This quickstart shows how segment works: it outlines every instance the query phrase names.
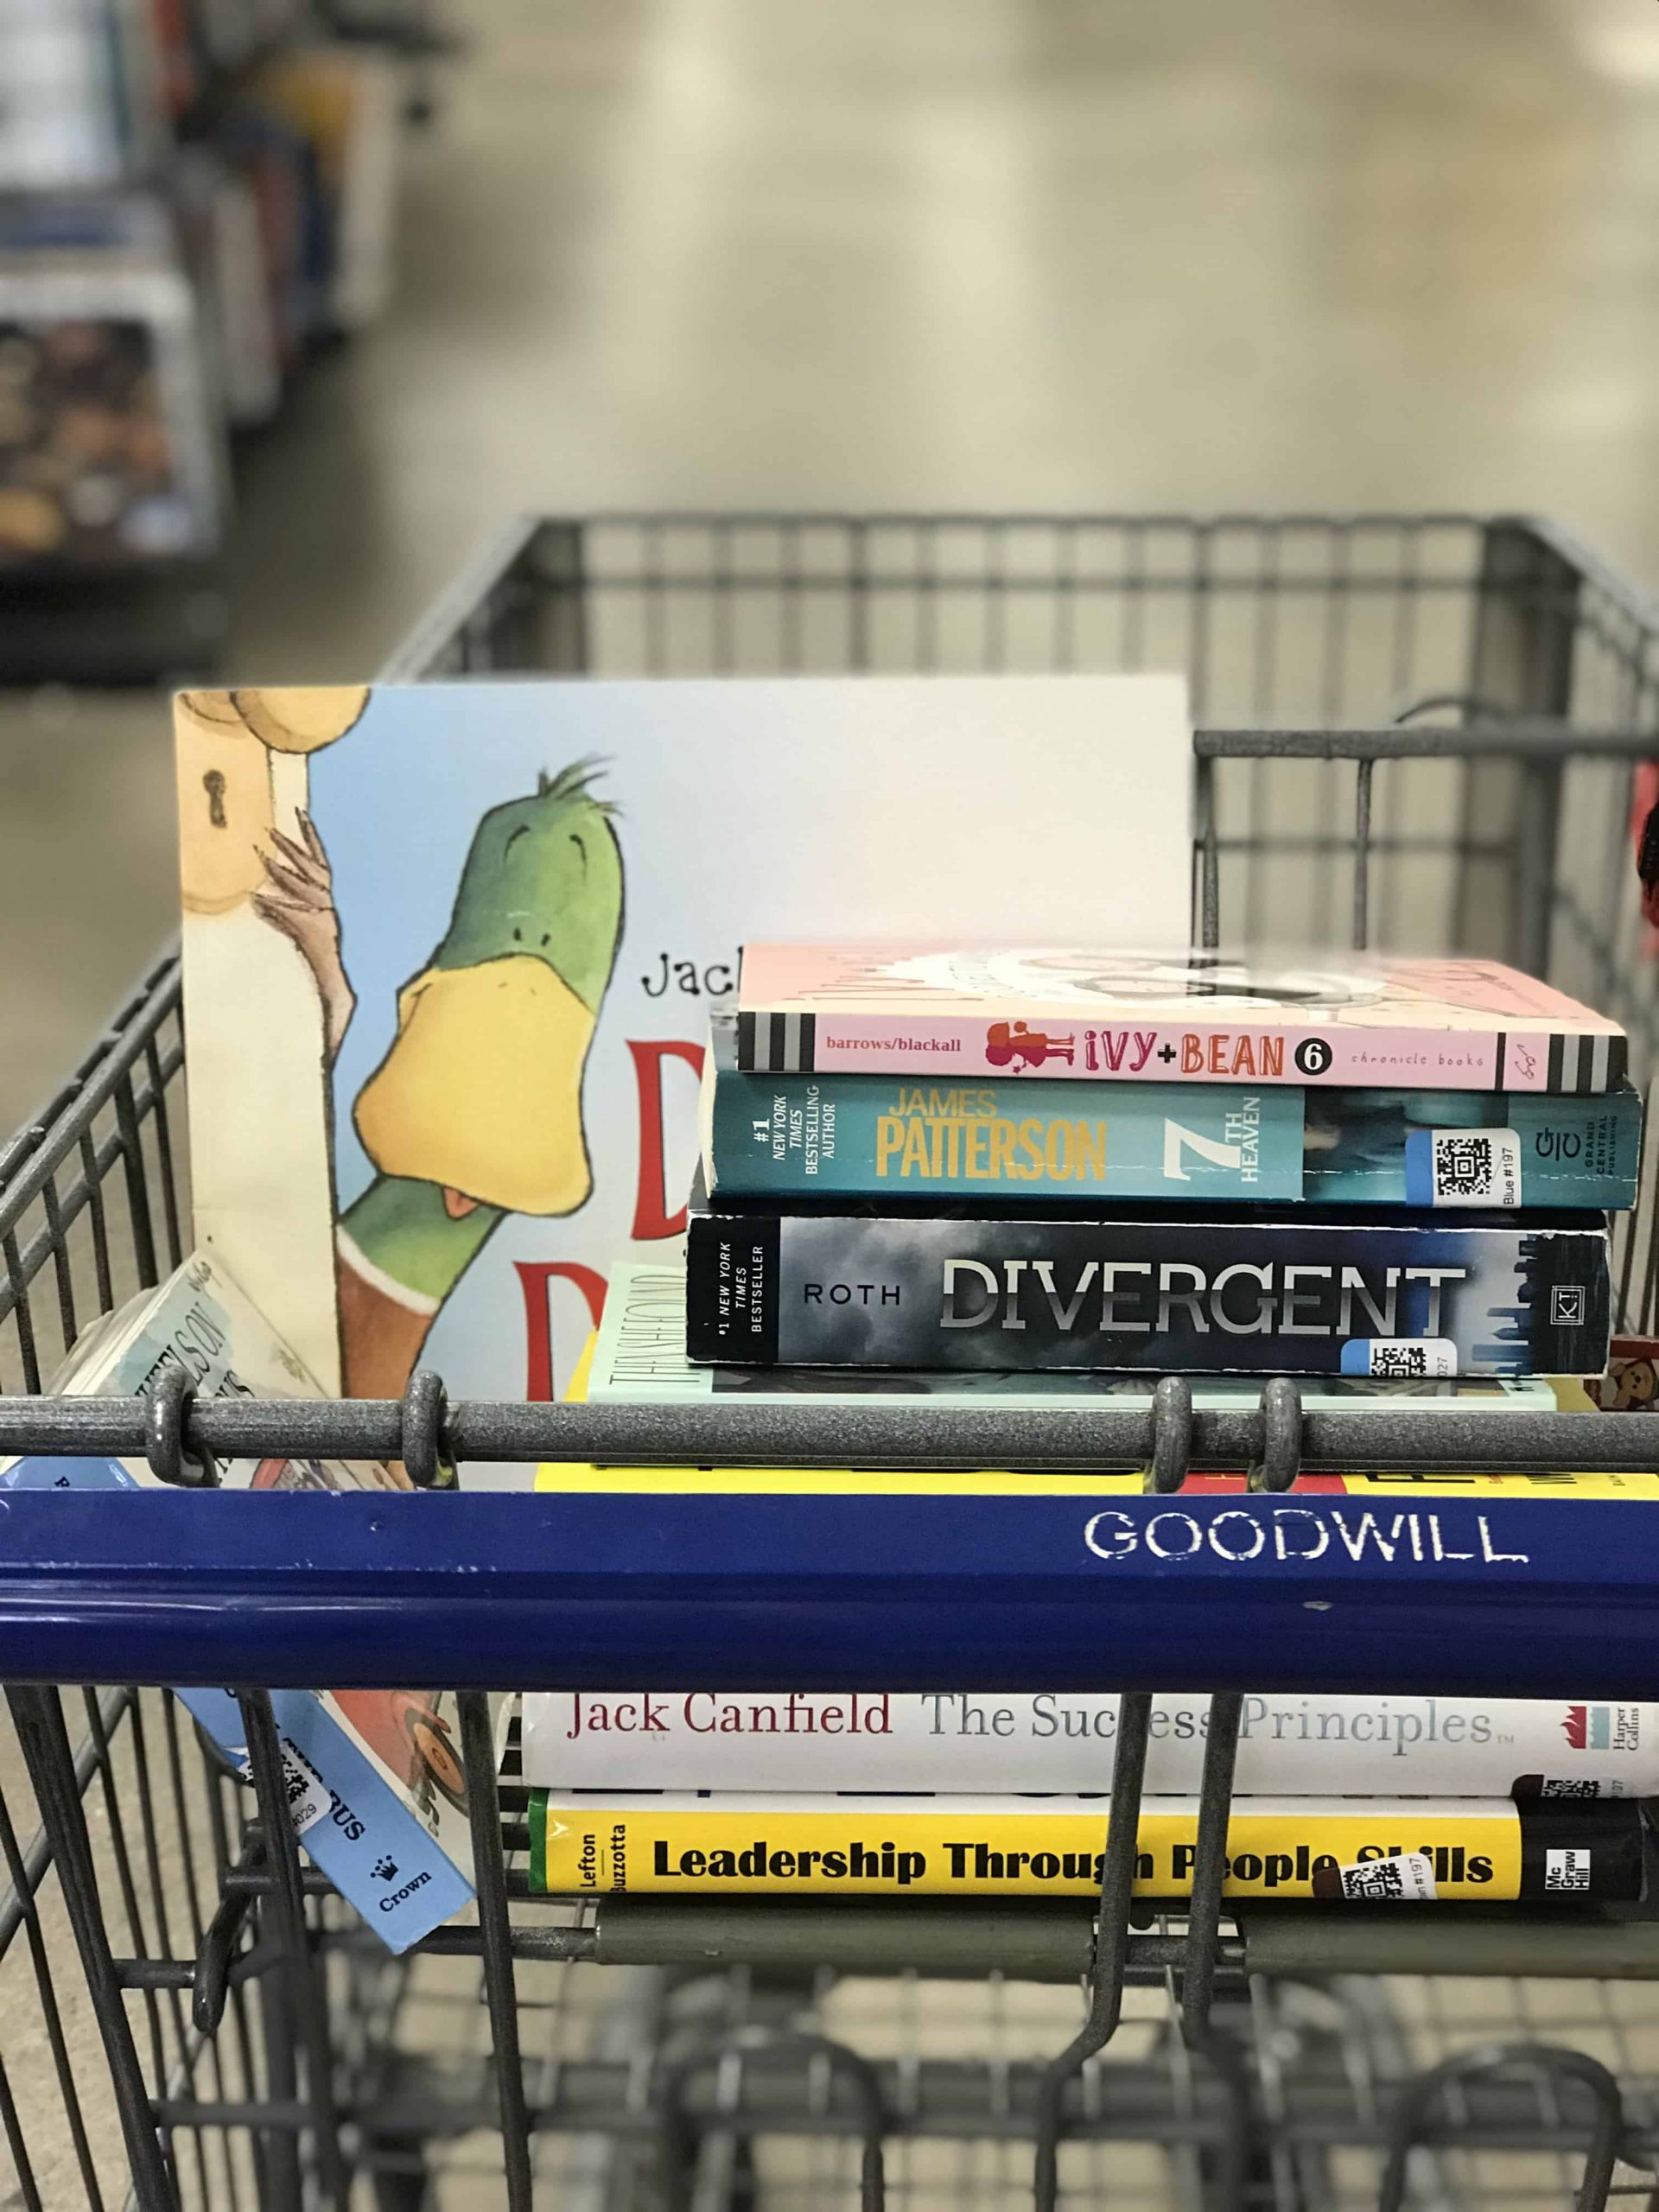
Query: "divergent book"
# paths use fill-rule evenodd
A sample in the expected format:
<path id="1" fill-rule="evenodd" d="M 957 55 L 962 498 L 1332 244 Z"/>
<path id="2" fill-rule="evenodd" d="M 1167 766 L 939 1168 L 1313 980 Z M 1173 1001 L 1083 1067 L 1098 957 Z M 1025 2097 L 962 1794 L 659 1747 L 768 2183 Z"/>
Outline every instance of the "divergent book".
<path id="1" fill-rule="evenodd" d="M 1096 948 L 969 949 L 875 943 L 838 944 L 756 944 L 744 948 L 738 998 L 737 1065 L 747 1073 L 918 1074 L 932 1083 L 989 1077 L 1179 1084 L 1314 1084 L 1332 1087 L 1601 1094 L 1620 1084 L 1627 1069 L 1626 1039 L 1619 1026 L 1542 983 L 1491 961 L 1287 952 L 1125 951 Z"/>
<path id="2" fill-rule="evenodd" d="M 842 1202 L 709 1202 L 698 1179 L 688 1224 L 687 1354 L 693 1362 L 960 1370 L 1060 1368 L 1411 1377 L 1599 1372 L 1606 1361 L 1610 1317 L 1609 1242 L 1605 1217 L 1592 1213 L 1465 1214 L 1454 1224 L 1429 1213 L 1284 1213 L 1271 1208 L 975 1211 Z"/>
<path id="3" fill-rule="evenodd" d="M 1636 1202 L 1642 1122 L 1641 1100 L 1630 1084 L 1598 1095 L 1148 1084 L 1083 1090 L 1042 1077 L 929 1080 L 906 1075 L 747 1074 L 736 1067 L 736 1020 L 715 1013 L 703 1075 L 701 1158 L 709 1190 L 724 1195 L 986 1196 L 1281 1202 L 1439 1208 L 1630 1208 Z"/>

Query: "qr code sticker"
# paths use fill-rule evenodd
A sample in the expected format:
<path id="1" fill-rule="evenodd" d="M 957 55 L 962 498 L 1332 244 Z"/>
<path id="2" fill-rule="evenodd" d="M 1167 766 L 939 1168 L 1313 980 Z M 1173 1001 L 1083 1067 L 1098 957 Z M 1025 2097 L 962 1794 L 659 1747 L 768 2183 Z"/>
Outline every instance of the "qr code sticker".
<path id="1" fill-rule="evenodd" d="M 1411 1853 L 1377 1860 L 1359 1862 L 1338 1867 L 1343 1898 L 1358 1902 L 1419 1901 L 1434 1899 L 1436 1889 L 1432 1861 L 1426 1853 Z"/>
<path id="2" fill-rule="evenodd" d="M 302 1834 L 330 1809 L 332 1799 L 330 1791 L 305 1755 L 289 1738 L 281 1738 L 285 1801 L 289 1816 L 296 1834 Z M 245 1753 L 238 1763 L 243 1780 L 252 1781 L 251 1761 Z"/>
<path id="3" fill-rule="evenodd" d="M 1373 1378 L 1402 1381 L 1443 1377 L 1456 1373 L 1455 1349 L 1447 1339 L 1427 1338 L 1412 1340 L 1375 1339 L 1369 1343 L 1367 1369 Z"/>
<path id="4" fill-rule="evenodd" d="M 1370 1363 L 1372 1375 L 1380 1377 L 1402 1380 L 1426 1376 L 1428 1371 L 1425 1347 L 1418 1343 L 1380 1344 L 1374 1346 Z"/>
<path id="5" fill-rule="evenodd" d="M 1558 1777 L 1545 1776 L 1541 1780 L 1539 1793 L 1541 1798 L 1559 1801 L 1596 1801 L 1604 1795 L 1603 1786 L 1599 1780 L 1592 1778 Z"/>
<path id="6" fill-rule="evenodd" d="M 1434 1131 L 1431 1133 L 1432 1198 L 1435 1205 L 1464 1205 L 1505 1209 L 1518 1206 L 1522 1200 L 1522 1146 L 1516 1132 L 1507 1128 Z"/>
<path id="7" fill-rule="evenodd" d="M 1592 1854 L 1586 1848 L 1549 1848 L 1546 1853 L 1545 1891 L 1581 1891 L 1590 1889 L 1592 1878 Z"/>

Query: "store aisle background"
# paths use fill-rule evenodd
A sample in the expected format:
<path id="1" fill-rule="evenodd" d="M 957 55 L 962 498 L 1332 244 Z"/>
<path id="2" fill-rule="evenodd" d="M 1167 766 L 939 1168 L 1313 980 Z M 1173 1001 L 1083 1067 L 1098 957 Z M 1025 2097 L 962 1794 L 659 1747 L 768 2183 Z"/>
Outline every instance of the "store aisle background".
<path id="1" fill-rule="evenodd" d="M 644 505 L 982 508 L 1536 507 L 1566 518 L 1637 576 L 1659 584 L 1659 15 L 1656 0 L 449 0 L 469 52 L 444 83 L 436 124 L 410 144 L 397 302 L 385 325 L 302 380 L 282 423 L 245 458 L 229 573 L 236 608 L 226 673 L 246 680 L 334 680 L 366 674 L 483 537 L 514 512 Z M 41 1102 L 172 923 L 173 833 L 166 710 L 153 699 L 56 694 L 0 703 L 0 1129 Z"/>

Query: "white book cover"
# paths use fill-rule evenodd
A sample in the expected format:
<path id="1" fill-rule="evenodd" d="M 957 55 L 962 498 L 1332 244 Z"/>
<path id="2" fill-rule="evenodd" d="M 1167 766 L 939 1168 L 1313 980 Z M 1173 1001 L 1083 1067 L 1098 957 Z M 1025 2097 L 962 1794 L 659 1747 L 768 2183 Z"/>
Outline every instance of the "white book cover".
<path id="1" fill-rule="evenodd" d="M 882 1791 L 1082 1793 L 1110 1789 L 1119 1706 L 1111 1694 L 696 1692 L 527 1693 L 523 1700 L 521 1755 L 524 1782 L 555 1790 Z M 1234 1789 L 1250 1796 L 1506 1796 L 1518 1782 L 1543 1797 L 1642 1796 L 1659 1792 L 1659 1706 L 1433 1698 L 1255 1694 L 1244 1700 Z M 1149 1793 L 1198 1792 L 1210 1719 L 1207 1695 L 1169 1694 L 1154 1700 L 1145 1787 Z"/>

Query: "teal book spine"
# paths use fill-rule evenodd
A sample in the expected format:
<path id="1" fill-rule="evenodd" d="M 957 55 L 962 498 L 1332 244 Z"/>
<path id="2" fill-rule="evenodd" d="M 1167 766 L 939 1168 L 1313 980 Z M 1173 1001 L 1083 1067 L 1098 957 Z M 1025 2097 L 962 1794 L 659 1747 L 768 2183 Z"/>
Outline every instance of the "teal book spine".
<path id="1" fill-rule="evenodd" d="M 722 1067 L 714 1076 L 705 1109 L 705 1170 L 711 1187 L 728 1195 L 772 1197 L 852 1196 L 1183 1199 L 1224 1201 L 1300 1200 L 1303 1187 L 1303 1093 L 1293 1087 L 1084 1085 L 1035 1079 L 939 1084 L 887 1076 L 747 1075 Z"/>
<path id="2" fill-rule="evenodd" d="M 1640 1096 L 1628 1084 L 1599 1096 L 1363 1091 L 1306 1093 L 1305 1196 L 1318 1204 L 1447 1207 L 1624 1210 L 1634 1207 L 1637 1194 L 1643 1119 Z"/>

